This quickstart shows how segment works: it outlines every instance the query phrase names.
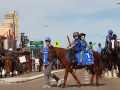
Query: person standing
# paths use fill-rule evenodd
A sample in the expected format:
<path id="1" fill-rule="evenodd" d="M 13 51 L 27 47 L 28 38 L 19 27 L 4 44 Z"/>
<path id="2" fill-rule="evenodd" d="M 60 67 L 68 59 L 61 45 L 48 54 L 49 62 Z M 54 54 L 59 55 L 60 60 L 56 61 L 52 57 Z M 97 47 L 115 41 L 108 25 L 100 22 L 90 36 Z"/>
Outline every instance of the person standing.
<path id="1" fill-rule="evenodd" d="M 91 46 L 92 45 L 92 41 L 91 43 L 90 41 L 88 46 Z M 90 50 L 93 50 L 93 47 L 91 47 Z"/>
<path id="2" fill-rule="evenodd" d="M 45 88 L 50 88 L 51 87 L 50 84 L 50 77 L 54 78 L 56 80 L 57 84 L 57 86 L 60 86 L 61 82 L 61 81 L 57 76 L 52 73 L 51 72 L 52 67 L 53 63 L 53 62 L 54 61 L 50 62 L 47 60 L 48 56 L 49 47 L 51 47 L 51 40 L 48 36 L 45 40 L 46 46 L 44 49 L 43 53 L 44 53 L 43 57 L 44 57 L 43 63 L 44 65 L 44 75 L 46 80 L 46 84 L 42 87 Z"/>
<path id="3" fill-rule="evenodd" d="M 97 52 L 100 53 L 101 53 L 102 49 L 100 42 L 98 45 Z"/>
<path id="4" fill-rule="evenodd" d="M 38 72 L 39 72 L 39 67 L 40 63 L 39 65 L 39 60 L 36 56 L 35 61 L 35 71 Z"/>

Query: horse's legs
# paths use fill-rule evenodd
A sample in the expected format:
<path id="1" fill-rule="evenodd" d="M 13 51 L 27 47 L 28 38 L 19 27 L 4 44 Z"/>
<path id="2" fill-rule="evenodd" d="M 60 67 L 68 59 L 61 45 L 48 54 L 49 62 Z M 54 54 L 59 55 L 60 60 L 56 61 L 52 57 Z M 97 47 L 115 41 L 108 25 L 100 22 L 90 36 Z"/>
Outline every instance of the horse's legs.
<path id="1" fill-rule="evenodd" d="M 94 77 L 95 73 L 93 69 L 94 68 L 89 68 L 90 71 L 92 75 L 91 74 L 90 85 L 94 86 Z"/>
<path id="2" fill-rule="evenodd" d="M 92 85 L 93 87 L 94 83 L 94 74 L 92 74 L 91 77 L 90 81 L 90 85 Z"/>
<path id="3" fill-rule="evenodd" d="M 65 69 L 64 81 L 62 85 L 62 88 L 64 88 L 66 84 L 67 79 L 69 70 L 69 67 Z"/>
<path id="4" fill-rule="evenodd" d="M 0 75 L 2 79 L 2 67 L 0 67 L 0 71 L 1 75 Z"/>
<path id="5" fill-rule="evenodd" d="M 72 68 L 70 71 L 70 72 L 77 82 L 78 83 L 78 87 L 80 87 L 81 84 L 79 79 L 77 77 Z"/>
<path id="6" fill-rule="evenodd" d="M 117 69 L 116 63 L 114 63 L 113 67 L 114 65 L 113 72 L 113 78 L 118 78 L 116 73 L 116 69 Z"/>
<path id="7" fill-rule="evenodd" d="M 95 85 L 98 86 L 99 84 L 98 72 L 98 71 L 97 69 L 96 76 L 96 81 Z"/>
<path id="8" fill-rule="evenodd" d="M 112 72 L 113 63 L 110 63 L 110 66 L 108 68 L 108 78 L 112 78 L 112 74 L 111 70 Z"/>

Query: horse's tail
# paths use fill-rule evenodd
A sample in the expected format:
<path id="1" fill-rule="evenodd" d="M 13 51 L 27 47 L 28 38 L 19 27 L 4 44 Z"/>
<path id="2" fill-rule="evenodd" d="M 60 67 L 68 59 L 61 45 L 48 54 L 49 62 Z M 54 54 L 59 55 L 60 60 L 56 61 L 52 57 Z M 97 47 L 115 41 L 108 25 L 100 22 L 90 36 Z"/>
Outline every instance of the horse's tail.
<path id="1" fill-rule="evenodd" d="M 101 78 L 103 66 L 103 62 L 101 56 L 99 57 L 98 70 L 98 74 L 100 78 Z"/>

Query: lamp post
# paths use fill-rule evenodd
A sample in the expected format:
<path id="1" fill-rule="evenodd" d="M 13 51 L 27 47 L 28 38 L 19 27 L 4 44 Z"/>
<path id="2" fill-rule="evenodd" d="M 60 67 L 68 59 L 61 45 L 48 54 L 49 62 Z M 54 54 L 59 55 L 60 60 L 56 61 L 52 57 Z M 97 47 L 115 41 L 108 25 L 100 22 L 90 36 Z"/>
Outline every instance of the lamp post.
<path id="1" fill-rule="evenodd" d="M 33 63 L 34 65 L 33 59 L 33 55 L 34 51 L 32 49 L 32 71 L 34 71 L 34 70 Z M 46 26 L 42 26 L 42 27 L 34 31 L 34 42 L 35 40 L 35 32 L 36 32 L 42 28 L 44 27 L 48 27 Z"/>
<path id="2" fill-rule="evenodd" d="M 42 28 L 44 27 L 48 27 L 46 26 L 42 26 L 42 27 L 34 31 L 34 41 L 35 39 L 35 32 L 36 32 Z"/>
<path id="3" fill-rule="evenodd" d="M 116 3 L 118 6 L 120 3 Z"/>

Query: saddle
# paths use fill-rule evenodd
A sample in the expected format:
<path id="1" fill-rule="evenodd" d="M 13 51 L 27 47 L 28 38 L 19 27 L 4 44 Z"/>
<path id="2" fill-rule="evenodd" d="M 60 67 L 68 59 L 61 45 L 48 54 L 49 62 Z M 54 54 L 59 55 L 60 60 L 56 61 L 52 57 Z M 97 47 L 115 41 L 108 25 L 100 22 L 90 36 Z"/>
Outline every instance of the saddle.
<path id="1" fill-rule="evenodd" d="M 76 53 L 77 62 L 72 64 L 75 66 L 80 66 L 80 65 L 84 66 L 85 65 L 89 65 L 94 64 L 94 59 L 93 54 L 91 50 L 87 50 L 89 51 L 83 54 L 83 59 L 81 64 L 80 59 L 80 52 Z M 73 56 L 71 51 L 68 51 L 67 54 L 67 58 L 71 63 L 73 61 L 74 57 L 75 56 Z"/>

